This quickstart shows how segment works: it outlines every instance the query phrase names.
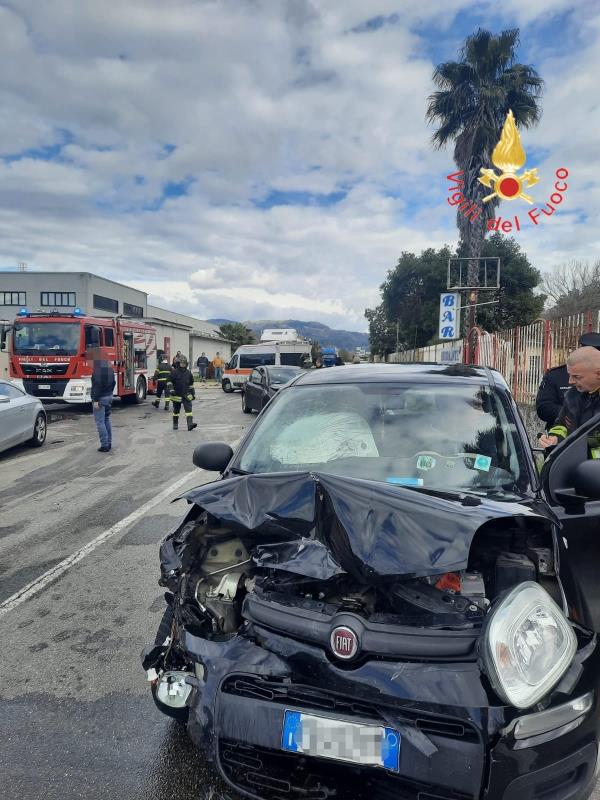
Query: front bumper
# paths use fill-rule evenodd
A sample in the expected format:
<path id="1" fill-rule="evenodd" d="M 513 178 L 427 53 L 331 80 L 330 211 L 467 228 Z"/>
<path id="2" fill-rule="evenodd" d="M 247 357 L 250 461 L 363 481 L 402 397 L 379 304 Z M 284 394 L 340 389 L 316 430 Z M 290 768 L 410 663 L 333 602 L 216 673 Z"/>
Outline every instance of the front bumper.
<path id="1" fill-rule="evenodd" d="M 530 739 L 525 747 L 513 737 L 517 710 L 497 705 L 476 662 L 433 663 L 367 660 L 354 667 L 333 663 L 321 648 L 294 641 L 252 625 L 242 634 L 223 642 L 211 642 L 186 633 L 183 642 L 188 659 L 197 663 L 196 674 L 202 676 L 192 697 L 188 727 L 192 739 L 214 760 L 226 781 L 245 796 L 270 800 L 283 797 L 307 800 L 381 800 L 530 800 L 579 800 L 588 797 L 594 783 L 597 759 L 598 721 L 596 703 L 574 729 L 546 741 Z M 382 724 L 400 730 L 402 740 L 398 773 L 283 752 L 281 739 L 286 708 L 349 721 Z M 592 690 L 597 698 L 598 664 L 595 650 L 586 663 L 570 696 L 560 698 L 562 703 Z"/>

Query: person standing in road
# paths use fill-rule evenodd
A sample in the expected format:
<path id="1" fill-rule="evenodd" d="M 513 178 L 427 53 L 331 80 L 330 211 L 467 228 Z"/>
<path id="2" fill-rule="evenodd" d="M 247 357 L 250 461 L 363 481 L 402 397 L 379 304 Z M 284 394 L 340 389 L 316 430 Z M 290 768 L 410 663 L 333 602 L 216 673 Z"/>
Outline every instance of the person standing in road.
<path id="1" fill-rule="evenodd" d="M 182 355 L 181 351 L 177 351 L 177 352 L 173 359 L 172 363 L 172 367 L 175 368 L 180 361 L 182 357 Z M 187 358 L 186 361 L 187 363 Z"/>
<path id="2" fill-rule="evenodd" d="M 206 352 L 202 352 L 200 357 L 198 357 L 196 364 L 197 365 L 201 382 L 205 383 L 206 379 L 207 369 L 210 362 L 205 353 Z"/>
<path id="3" fill-rule="evenodd" d="M 540 445 L 544 448 L 553 447 L 590 419 L 600 412 L 600 353 L 596 348 L 589 346 L 584 346 L 572 352 L 567 359 L 567 366 L 570 388 L 566 393 L 564 402 L 553 426 L 549 429 L 548 434 L 539 438 Z"/>
<path id="4" fill-rule="evenodd" d="M 94 417 L 100 441 L 99 452 L 110 452 L 112 445 L 111 409 L 113 398 L 113 392 L 116 384 L 114 371 L 108 361 L 102 358 L 99 350 L 93 352 L 93 366 L 91 386 L 91 395 Z"/>
<path id="5" fill-rule="evenodd" d="M 188 362 L 186 357 L 181 354 L 176 367 L 172 371 L 167 384 L 170 394 L 170 398 L 173 404 L 173 430 L 178 430 L 180 412 L 182 403 L 187 421 L 187 429 L 192 430 L 198 426 L 193 421 L 192 400 L 196 399 L 193 385 L 194 379 L 192 372 L 188 368 Z"/>
<path id="6" fill-rule="evenodd" d="M 555 422 L 561 410 L 566 394 L 570 387 L 568 370 L 566 364 L 552 368 L 547 371 L 539 387 L 536 398 L 536 408 L 537 416 L 546 423 L 546 429 L 549 430 Z M 590 346 L 600 350 L 600 333 L 589 332 L 581 335 L 579 339 L 579 347 Z"/>
<path id="7" fill-rule="evenodd" d="M 224 365 L 224 360 L 220 357 L 220 353 L 217 351 L 216 355 L 212 362 L 213 367 L 215 371 L 215 382 L 220 383 L 222 379 L 222 372 Z"/>
<path id="8" fill-rule="evenodd" d="M 169 411 L 170 396 L 168 387 L 168 383 L 172 370 L 167 358 L 163 355 L 154 373 L 154 379 L 157 385 L 156 398 L 152 404 L 157 410 L 160 406 L 160 399 L 164 392 L 165 398 L 165 410 Z"/>

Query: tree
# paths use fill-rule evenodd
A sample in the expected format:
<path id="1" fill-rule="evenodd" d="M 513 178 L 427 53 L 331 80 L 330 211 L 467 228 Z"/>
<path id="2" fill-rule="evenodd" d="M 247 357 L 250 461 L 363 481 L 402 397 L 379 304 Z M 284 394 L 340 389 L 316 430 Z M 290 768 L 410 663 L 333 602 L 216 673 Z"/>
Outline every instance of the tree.
<path id="1" fill-rule="evenodd" d="M 487 227 L 487 220 L 493 218 L 498 204 L 497 197 L 483 205 L 482 199 L 490 190 L 478 181 L 481 168 L 490 168 L 492 152 L 500 137 L 508 111 L 512 110 L 516 124 L 526 128 L 539 121 L 541 113 L 537 100 L 542 94 L 543 81 L 532 66 L 515 63 L 515 52 L 519 43 L 519 29 L 505 30 L 497 36 L 486 30 L 481 29 L 467 38 L 460 52 L 460 60 L 441 63 L 434 69 L 433 80 L 438 89 L 430 97 L 426 115 L 428 122 L 440 124 L 433 136 L 433 143 L 436 148 L 443 148 L 450 140 L 454 142 L 454 162 L 463 173 L 464 187 L 461 191 L 465 198 L 483 208 L 481 215 L 473 221 L 457 211 L 457 225 L 460 236 L 460 249 L 467 258 L 480 258 Z"/>
<path id="2" fill-rule="evenodd" d="M 339 356 L 344 362 L 348 362 L 352 361 L 353 355 L 350 351 L 344 348 L 339 348 L 338 352 Z"/>
<path id="3" fill-rule="evenodd" d="M 254 334 L 251 329 L 247 328 L 242 323 L 236 322 L 231 323 L 225 323 L 220 326 L 220 331 L 223 337 L 234 341 L 237 347 L 238 346 L 252 343 L 256 341 Z"/>
<path id="4" fill-rule="evenodd" d="M 583 312 L 588 310 L 600 308 L 600 259 L 591 265 L 587 262 L 573 260 L 573 261 L 556 266 L 552 272 L 544 273 L 541 290 L 547 295 L 551 305 L 546 315 L 551 318 L 570 315 Z"/>
<path id="5" fill-rule="evenodd" d="M 396 350 L 397 335 L 396 322 L 389 322 L 386 317 L 383 303 L 374 309 L 365 309 L 365 316 L 369 323 L 369 339 L 371 354 L 380 356 L 384 358 L 390 353 Z"/>
<path id="6" fill-rule="evenodd" d="M 386 279 L 381 286 L 382 302 L 376 309 L 364 311 L 369 323 L 372 350 L 384 355 L 395 350 L 396 326 L 401 349 L 410 349 L 438 341 L 439 295 L 446 290 L 447 265 L 451 252 L 447 246 L 437 250 L 430 248 L 417 255 L 404 251 L 395 268 L 389 271 Z M 534 294 L 542 275 L 532 266 L 516 241 L 495 232 L 484 244 L 482 255 L 488 257 L 500 257 L 502 267 L 500 293 L 486 293 L 485 300 L 500 300 L 497 305 L 483 306 L 480 312 L 480 324 L 488 331 L 530 323 L 541 315 L 546 295 Z"/>

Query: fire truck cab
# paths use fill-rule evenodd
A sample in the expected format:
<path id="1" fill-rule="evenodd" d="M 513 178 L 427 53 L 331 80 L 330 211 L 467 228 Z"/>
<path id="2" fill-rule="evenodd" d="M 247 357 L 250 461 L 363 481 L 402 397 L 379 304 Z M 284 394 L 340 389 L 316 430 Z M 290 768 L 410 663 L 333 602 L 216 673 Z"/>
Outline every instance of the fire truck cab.
<path id="1" fill-rule="evenodd" d="M 93 358 L 96 353 L 111 364 L 115 372 L 116 383 L 113 395 L 139 403 L 145 399 L 147 392 L 154 389 L 152 378 L 156 365 L 156 332 L 153 327 L 141 321 L 121 317 L 103 318 L 87 316 L 77 308 L 73 313 L 54 312 L 34 313 L 22 308 L 8 333 L 9 373 L 12 380 L 22 386 L 27 393 L 43 399 L 73 403 L 90 403 Z"/>

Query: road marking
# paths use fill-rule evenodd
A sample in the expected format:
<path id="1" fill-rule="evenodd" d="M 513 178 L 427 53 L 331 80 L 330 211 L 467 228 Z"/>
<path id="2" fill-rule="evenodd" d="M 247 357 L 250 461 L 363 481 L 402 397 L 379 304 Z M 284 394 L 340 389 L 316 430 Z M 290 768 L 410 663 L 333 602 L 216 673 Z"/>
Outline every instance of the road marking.
<path id="1" fill-rule="evenodd" d="M 91 541 L 14 594 L 0 604 L 0 617 L 42 590 L 106 541 L 122 531 L 143 516 L 151 509 L 161 503 L 179 488 L 193 477 L 198 477 L 202 470 L 195 469 L 176 481 L 147 503 L 96 537 Z"/>

